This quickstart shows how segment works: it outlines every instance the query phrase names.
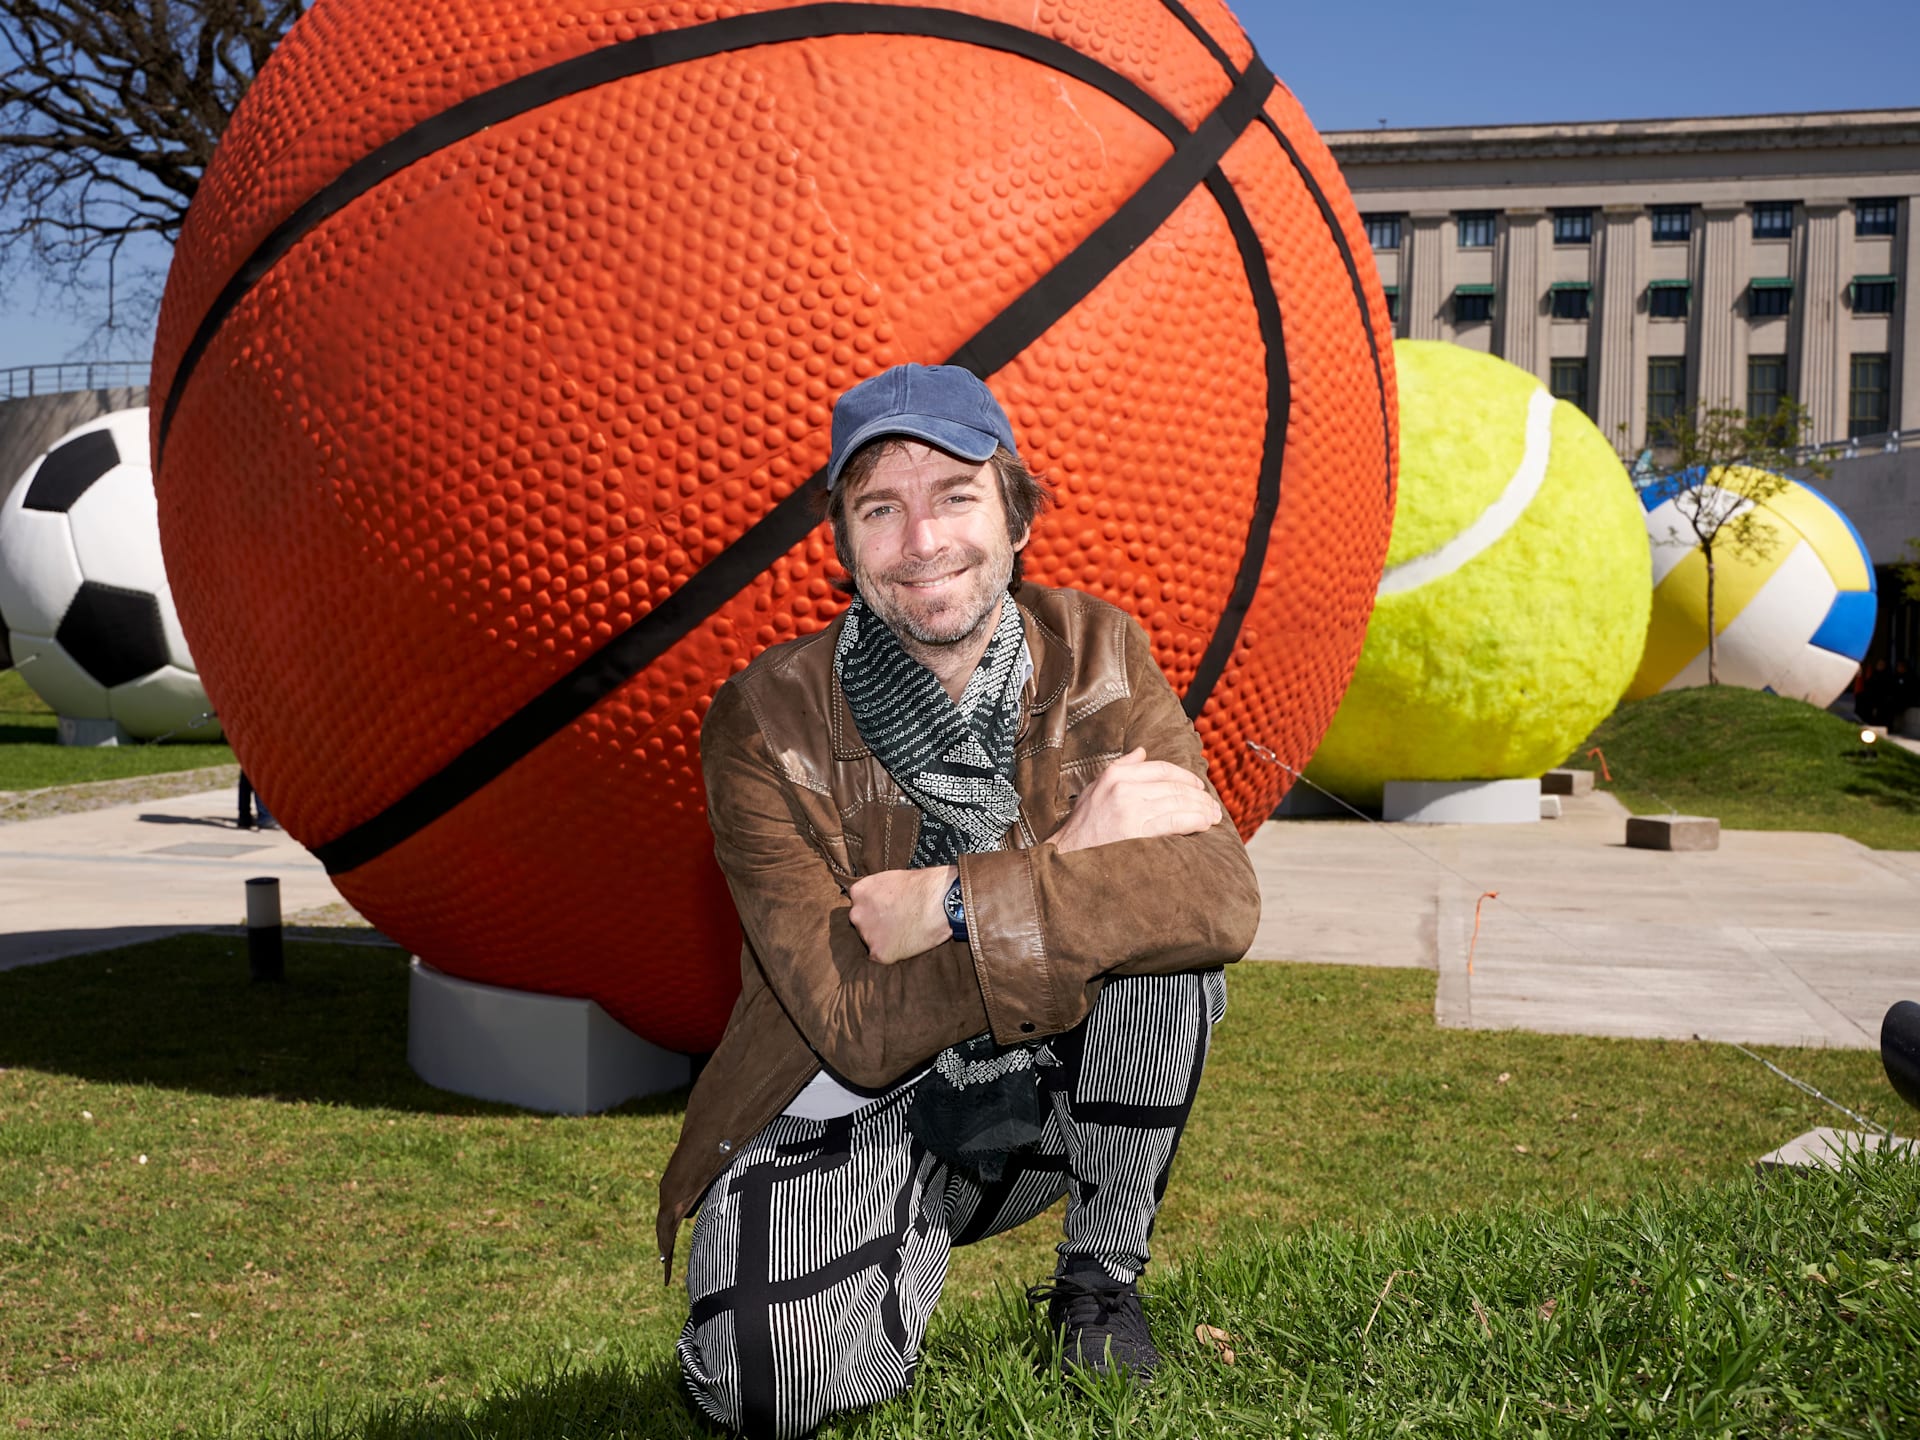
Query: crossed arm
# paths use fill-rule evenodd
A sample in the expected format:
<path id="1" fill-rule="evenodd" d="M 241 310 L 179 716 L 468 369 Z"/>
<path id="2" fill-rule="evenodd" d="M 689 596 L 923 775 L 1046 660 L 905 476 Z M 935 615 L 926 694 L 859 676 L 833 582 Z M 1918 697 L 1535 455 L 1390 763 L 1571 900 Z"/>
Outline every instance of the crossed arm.
<path id="1" fill-rule="evenodd" d="M 1199 833 L 1226 820 L 1223 809 L 1199 777 L 1177 765 L 1147 758 L 1145 747 L 1137 747 L 1113 763 L 1077 798 L 1067 819 L 1048 840 L 1058 854 L 1069 854 L 1125 840 Z M 926 951 L 950 936 L 943 899 L 960 869 L 951 866 L 883 871 L 855 880 L 849 889 L 849 920 L 876 962 L 889 965 Z"/>
<path id="2" fill-rule="evenodd" d="M 701 746 L 716 850 L 755 958 L 783 1008 L 824 1063 L 840 1077 L 864 1088 L 887 1086 L 944 1048 L 989 1029 L 1004 1042 L 1059 1033 L 1084 1019 L 1107 975 L 1190 971 L 1232 962 L 1249 948 L 1259 914 L 1258 886 L 1244 848 L 1207 784 L 1200 743 L 1137 630 L 1129 638 L 1130 700 L 1121 739 L 1130 751 L 1088 786 L 1056 833 L 1035 847 L 964 855 L 959 865 L 972 943 L 951 940 L 940 902 L 957 869 L 881 872 L 840 888 L 735 685 L 722 688 L 708 717 Z"/>

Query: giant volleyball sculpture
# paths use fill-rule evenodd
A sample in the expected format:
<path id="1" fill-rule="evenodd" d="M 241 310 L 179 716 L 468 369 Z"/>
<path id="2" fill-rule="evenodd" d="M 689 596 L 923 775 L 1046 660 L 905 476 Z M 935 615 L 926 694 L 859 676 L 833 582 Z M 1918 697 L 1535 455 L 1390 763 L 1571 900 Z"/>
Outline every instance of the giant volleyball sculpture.
<path id="1" fill-rule="evenodd" d="M 1736 466 L 1690 496 L 1671 482 L 1655 482 L 1640 491 L 1653 558 L 1653 603 L 1645 653 L 1627 698 L 1707 683 L 1706 559 L 1682 507 L 1703 504 L 1729 518 L 1715 548 L 1715 672 L 1719 682 L 1765 690 L 1825 707 L 1850 684 L 1873 638 L 1878 606 L 1873 565 L 1864 542 L 1844 513 L 1819 491 L 1798 481 L 1752 483 L 1763 473 Z M 1752 512 L 1753 544 L 1743 547 L 1733 541 L 1742 512 Z"/>
<path id="2" fill-rule="evenodd" d="M 814 512 L 834 396 L 893 362 L 955 362 L 986 376 L 1060 501 L 1027 550 L 1031 578 L 1083 587 L 1133 611 L 1196 721 L 1235 821 L 1250 833 L 1318 742 L 1357 657 L 1391 523 L 1395 424 L 1390 328 L 1357 215 L 1327 149 L 1218 3 L 700 4 L 318 0 L 248 94 L 193 204 L 166 293 L 154 373 L 162 528 L 183 619 L 235 747 L 274 810 L 364 914 L 439 968 L 466 979 L 595 999 L 645 1039 L 693 1052 L 715 1044 L 737 989 L 738 932 L 706 833 L 696 742 L 709 697 L 760 649 L 832 619 L 830 542 Z"/>

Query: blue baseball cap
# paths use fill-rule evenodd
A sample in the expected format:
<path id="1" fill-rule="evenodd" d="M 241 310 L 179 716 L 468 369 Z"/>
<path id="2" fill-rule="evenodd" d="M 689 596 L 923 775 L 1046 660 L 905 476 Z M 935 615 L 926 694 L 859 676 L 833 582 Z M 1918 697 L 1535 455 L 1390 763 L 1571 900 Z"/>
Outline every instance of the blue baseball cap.
<path id="1" fill-rule="evenodd" d="M 950 365 L 926 366 L 911 363 L 897 365 L 849 389 L 837 399 L 832 416 L 832 447 L 826 482 L 831 490 L 851 456 L 869 441 L 886 436 L 909 437 L 974 463 L 986 462 L 1000 445 L 1017 454 L 1017 445 L 1007 416 L 985 383 L 968 369 Z"/>

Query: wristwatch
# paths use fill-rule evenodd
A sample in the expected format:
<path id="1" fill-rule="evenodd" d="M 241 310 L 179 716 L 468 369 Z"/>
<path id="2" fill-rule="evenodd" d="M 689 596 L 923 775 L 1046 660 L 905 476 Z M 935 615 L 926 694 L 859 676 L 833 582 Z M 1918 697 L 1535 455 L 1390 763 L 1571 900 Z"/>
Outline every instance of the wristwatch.
<path id="1" fill-rule="evenodd" d="M 967 943 L 969 939 L 961 882 L 957 875 L 945 893 L 944 908 L 953 940 Z"/>

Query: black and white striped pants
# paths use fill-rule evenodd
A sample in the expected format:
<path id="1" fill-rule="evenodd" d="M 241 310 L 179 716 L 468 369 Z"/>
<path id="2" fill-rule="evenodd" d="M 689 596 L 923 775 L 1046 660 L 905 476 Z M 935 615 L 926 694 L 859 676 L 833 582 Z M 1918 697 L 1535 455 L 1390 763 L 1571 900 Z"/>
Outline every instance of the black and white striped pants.
<path id="1" fill-rule="evenodd" d="M 1094 1258 L 1117 1280 L 1133 1281 L 1147 1263 L 1149 1236 L 1203 1069 L 1212 1029 L 1225 1012 L 1225 977 L 1219 971 L 1110 980 L 1083 1025 L 1050 1042 L 1061 1066 L 1046 1073 L 1052 1109 L 1040 1145 L 1016 1158 L 994 1184 L 956 1170 L 928 1152 L 906 1127 L 907 1094 L 827 1122 L 780 1116 L 748 1144 L 705 1196 L 698 1214 L 686 1272 L 692 1311 L 678 1345 L 685 1381 L 698 1407 L 723 1426 L 754 1436 L 804 1436 L 829 1415 L 882 1402 L 909 1385 L 928 1319 L 944 1281 L 950 1249 L 1013 1228 L 1068 1196 L 1061 1259 Z"/>

